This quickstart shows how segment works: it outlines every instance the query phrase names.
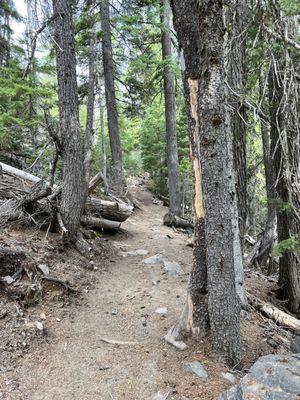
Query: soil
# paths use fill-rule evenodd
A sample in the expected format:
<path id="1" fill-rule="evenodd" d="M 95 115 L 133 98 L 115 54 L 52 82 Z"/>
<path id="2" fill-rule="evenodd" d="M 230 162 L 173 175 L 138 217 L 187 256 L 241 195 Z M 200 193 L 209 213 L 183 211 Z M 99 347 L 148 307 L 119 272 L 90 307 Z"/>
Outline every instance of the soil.
<path id="1" fill-rule="evenodd" d="M 60 252 L 58 243 L 60 238 L 52 233 L 44 240 L 45 233 L 28 231 L 7 231 L 3 241 L 20 242 L 36 249 L 37 256 L 48 261 L 52 273 L 69 281 L 70 285 L 81 289 L 82 295 L 69 295 L 51 286 L 43 290 L 43 296 L 38 303 L 25 308 L 0 296 L 1 309 L 6 307 L 7 315 L 0 319 L 1 336 L 0 343 L 0 400 L 7 400 L 97 400 L 151 400 L 160 392 L 162 399 L 185 400 L 213 400 L 231 385 L 220 374 L 229 370 L 224 363 L 210 353 L 209 339 L 188 339 L 188 349 L 182 352 L 165 343 L 163 337 L 179 315 L 185 302 L 187 281 L 192 258 L 192 250 L 189 246 L 191 236 L 161 225 L 167 209 L 153 199 L 151 193 L 142 186 L 134 186 L 132 191 L 142 207 L 122 225 L 123 231 L 110 238 L 108 243 L 104 237 L 98 239 L 99 254 L 90 263 L 73 252 Z M 237 378 L 248 369 L 260 355 L 285 352 L 286 348 L 276 337 L 285 334 L 281 329 L 252 310 L 242 320 L 243 352 L 241 372 L 236 372 Z M 158 253 L 162 254 L 169 260 L 179 263 L 185 274 L 179 277 L 169 277 L 160 265 L 149 265 L 142 263 L 143 259 Z M 207 371 L 209 379 L 203 380 L 185 370 L 185 363 L 198 359 Z M 149 256 L 124 257 L 121 252 L 132 251 L 139 249 L 149 250 Z M 251 292 L 256 292 L 256 284 L 268 289 L 258 277 L 248 277 Z M 112 344 L 102 341 L 103 338 L 134 343 L 124 344 Z M 167 307 L 167 315 L 161 315 L 154 311 L 162 307 Z M 43 331 L 36 329 L 36 322 L 42 322 Z"/>

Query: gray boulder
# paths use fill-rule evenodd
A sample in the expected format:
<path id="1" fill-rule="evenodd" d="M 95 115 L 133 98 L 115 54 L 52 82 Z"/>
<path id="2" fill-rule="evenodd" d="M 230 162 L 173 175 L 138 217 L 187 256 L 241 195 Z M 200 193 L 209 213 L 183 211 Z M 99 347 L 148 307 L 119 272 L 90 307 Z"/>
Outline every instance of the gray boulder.
<path id="1" fill-rule="evenodd" d="M 248 399 L 263 400 L 295 400 L 299 399 L 300 391 L 300 354 L 295 355 L 270 355 L 262 357 L 251 367 L 248 374 L 241 380 L 239 384 L 233 387 L 218 398 L 220 400 L 244 400 Z"/>

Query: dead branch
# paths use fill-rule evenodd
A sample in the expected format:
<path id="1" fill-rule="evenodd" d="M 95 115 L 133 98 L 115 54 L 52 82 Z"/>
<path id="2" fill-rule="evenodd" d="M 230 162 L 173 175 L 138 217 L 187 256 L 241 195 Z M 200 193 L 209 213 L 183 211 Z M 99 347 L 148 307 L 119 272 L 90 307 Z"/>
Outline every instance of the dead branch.
<path id="1" fill-rule="evenodd" d="M 77 293 L 80 292 L 76 289 L 70 286 L 68 283 L 61 280 L 57 278 L 48 275 L 44 275 L 41 277 L 41 281 L 46 281 L 51 283 L 55 285 L 59 285 L 60 286 L 66 290 L 73 293 Z"/>
<path id="2" fill-rule="evenodd" d="M 300 332 L 300 320 L 284 312 L 273 305 L 269 303 L 262 301 L 251 294 L 247 293 L 247 297 L 250 305 L 260 312 L 265 316 L 273 320 L 277 324 L 283 327 L 293 330 L 299 334 Z"/>
<path id="3" fill-rule="evenodd" d="M 100 337 L 100 340 L 104 342 L 109 344 L 120 345 L 135 345 L 139 344 L 137 342 L 127 341 L 122 341 L 110 339 L 102 337 Z"/>

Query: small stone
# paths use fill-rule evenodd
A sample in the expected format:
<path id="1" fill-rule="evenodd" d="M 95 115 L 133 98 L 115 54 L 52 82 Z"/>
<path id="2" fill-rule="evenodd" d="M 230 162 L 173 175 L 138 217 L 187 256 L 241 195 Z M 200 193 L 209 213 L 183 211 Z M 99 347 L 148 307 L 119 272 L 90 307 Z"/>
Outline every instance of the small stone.
<path id="1" fill-rule="evenodd" d="M 5 276 L 2 278 L 2 281 L 8 284 L 9 285 L 14 282 L 14 279 L 9 275 Z"/>
<path id="2" fill-rule="evenodd" d="M 226 373 L 221 373 L 222 377 L 229 382 L 233 384 L 235 383 L 236 379 L 234 375 L 228 372 Z"/>
<path id="3" fill-rule="evenodd" d="M 194 374 L 198 377 L 203 379 L 207 379 L 208 377 L 208 375 L 205 369 L 199 361 L 192 361 L 194 362 L 187 363 L 185 366 L 186 370 Z"/>
<path id="4" fill-rule="evenodd" d="M 46 316 L 45 313 L 41 313 L 40 315 L 40 319 L 45 320 L 46 320 Z"/>
<path id="5" fill-rule="evenodd" d="M 157 254 L 155 255 L 154 255 L 148 258 L 143 260 L 143 262 L 144 264 L 153 265 L 162 263 L 164 260 L 164 256 L 161 254 Z"/>
<path id="6" fill-rule="evenodd" d="M 35 325 L 37 329 L 41 332 L 43 332 L 44 328 L 43 324 L 41 322 L 37 321 L 36 321 Z"/>
<path id="7" fill-rule="evenodd" d="M 45 275 L 48 275 L 49 273 L 49 268 L 47 264 L 38 264 L 37 268 Z"/>
<path id="8" fill-rule="evenodd" d="M 151 400 L 165 400 L 167 395 L 168 394 L 162 394 L 160 391 L 158 392 L 153 396 Z"/>
<path id="9" fill-rule="evenodd" d="M 176 277 L 182 274 L 183 274 L 183 272 L 179 264 L 175 262 L 166 261 L 166 260 L 162 263 L 164 263 L 164 269 L 168 274 L 168 275 L 172 277 Z"/>
<path id="10" fill-rule="evenodd" d="M 162 315 L 166 315 L 167 313 L 167 308 L 165 307 L 159 307 L 161 308 L 157 308 L 155 311 L 155 313 Z"/>
<path id="11" fill-rule="evenodd" d="M 141 249 L 137 249 L 139 250 L 132 251 L 122 252 L 123 257 L 133 257 L 142 256 L 146 256 L 150 253 L 149 252 L 148 250 Z"/>
<path id="12" fill-rule="evenodd" d="M 300 353 L 300 336 L 295 336 L 291 342 L 290 347 L 290 351 L 295 354 Z"/>

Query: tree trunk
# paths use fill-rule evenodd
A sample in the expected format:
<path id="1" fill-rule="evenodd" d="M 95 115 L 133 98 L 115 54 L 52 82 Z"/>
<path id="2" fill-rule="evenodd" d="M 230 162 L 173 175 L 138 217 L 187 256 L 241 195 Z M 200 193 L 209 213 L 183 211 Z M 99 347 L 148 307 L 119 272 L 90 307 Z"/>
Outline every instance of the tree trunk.
<path id="1" fill-rule="evenodd" d="M 194 231 L 194 239 L 193 262 L 188 285 L 186 304 L 179 319 L 166 336 L 165 340 L 181 350 L 186 348 L 185 344 L 182 340 L 188 335 L 199 335 L 204 336 L 207 332 L 209 325 L 207 291 L 206 243 L 205 238 L 205 213 L 203 204 L 202 179 L 200 160 L 199 127 L 198 107 L 199 73 L 199 63 L 198 54 L 199 38 L 197 12 L 197 6 L 195 2 L 188 4 L 188 1 L 183 2 L 171 1 L 173 11 L 175 28 L 177 31 L 180 49 L 181 66 L 183 77 L 184 90 L 190 140 L 190 154 L 193 174 Z"/>
<path id="2" fill-rule="evenodd" d="M 93 128 L 94 122 L 94 117 L 95 85 L 95 35 L 92 31 L 91 36 L 89 54 L 89 86 L 87 104 L 86 126 L 85 137 L 84 167 L 85 176 L 86 190 L 88 191 L 90 176 L 90 167 L 92 155 L 92 151 L 94 132 Z"/>
<path id="3" fill-rule="evenodd" d="M 276 191 L 280 201 L 277 207 L 277 220 L 278 242 L 285 246 L 282 251 L 279 262 L 279 284 L 283 286 L 285 298 L 289 300 L 290 310 L 296 313 L 300 314 L 300 257 L 297 248 L 299 249 L 300 225 L 300 156 L 299 139 L 300 135 L 299 124 L 299 86 L 297 81 L 299 72 L 296 67 L 297 61 L 294 65 L 287 48 L 285 54 L 285 63 L 282 59 L 282 53 L 278 63 L 273 57 L 269 75 L 269 95 L 271 130 L 271 142 L 276 178 Z M 293 243 L 296 249 L 290 248 Z"/>
<path id="4" fill-rule="evenodd" d="M 107 109 L 108 127 L 110 143 L 111 155 L 110 178 L 113 186 L 114 186 L 118 189 L 122 189 L 124 185 L 125 181 L 122 159 L 122 154 L 121 143 L 119 133 L 119 128 L 118 115 L 115 91 L 115 87 L 114 70 L 111 37 L 109 2 L 108 0 L 102 0 L 101 5 L 101 26 L 103 34 L 103 63 L 105 86 L 106 105 Z"/>
<path id="5" fill-rule="evenodd" d="M 169 64 L 172 60 L 172 46 L 170 30 L 170 9 L 169 0 L 162 0 L 161 5 L 162 41 L 162 56 L 164 64 L 164 71 L 163 75 L 164 81 L 165 117 L 166 131 L 166 145 L 167 155 L 168 177 L 169 205 L 170 213 L 177 216 L 181 216 L 181 205 L 180 182 L 179 173 L 178 150 L 177 145 L 176 122 L 175 93 L 174 75 Z"/>
<path id="6" fill-rule="evenodd" d="M 276 239 L 276 207 L 275 202 L 276 196 L 276 192 L 275 188 L 276 184 L 276 179 L 270 145 L 270 136 L 268 127 L 265 122 L 261 120 L 260 125 L 262 138 L 263 156 L 266 184 L 267 206 L 267 216 L 266 225 L 261 239 L 261 243 L 258 256 L 255 257 L 255 261 L 262 267 L 267 267 L 269 259 L 268 274 L 273 273 L 272 261 L 269 258 Z M 261 65 L 259 80 L 260 102 L 262 112 L 265 114 L 266 112 L 264 104 L 265 91 L 266 83 L 263 68 Z"/>
<path id="7" fill-rule="evenodd" d="M 236 292 L 233 244 L 234 238 L 232 218 L 233 218 L 234 198 L 231 197 L 232 179 L 234 172 L 228 163 L 228 159 L 232 158 L 231 147 L 228 143 L 230 139 L 229 114 L 225 105 L 227 100 L 226 95 L 224 58 L 225 34 L 222 3 L 212 1 L 200 1 L 196 2 L 173 0 L 174 24 L 177 31 L 180 45 L 184 50 L 185 69 L 189 87 L 191 103 L 191 115 L 195 115 L 194 121 L 195 143 L 192 147 L 199 149 L 200 161 L 194 160 L 193 165 L 195 181 L 195 209 L 199 224 L 194 251 L 199 266 L 202 262 L 202 269 L 194 269 L 201 277 L 191 274 L 191 283 L 196 289 L 196 295 L 202 297 L 205 292 L 205 270 L 207 270 L 208 308 L 210 326 L 212 334 L 213 348 L 219 353 L 223 354 L 230 363 L 235 364 L 240 358 L 240 334 L 239 327 L 240 309 Z M 205 301 L 197 300 L 191 306 L 203 305 Z M 206 242 L 206 258 L 198 260 L 204 252 Z M 192 284 L 195 276 L 197 284 Z"/>
<path id="8" fill-rule="evenodd" d="M 231 137 L 228 141 L 229 150 L 229 170 L 234 169 L 234 175 L 231 180 L 232 188 L 231 186 L 232 205 L 232 225 L 234 237 L 233 244 L 236 289 L 240 302 L 243 308 L 247 308 L 247 301 L 245 293 L 244 284 L 243 255 L 243 245 L 245 233 L 245 226 L 247 215 L 247 178 L 246 155 L 246 111 L 241 98 L 244 98 L 246 69 L 245 68 L 245 39 L 243 3 L 239 0 L 233 2 L 231 7 L 228 7 L 225 13 L 227 26 L 231 26 L 231 30 L 228 33 L 228 39 L 226 57 L 227 80 L 230 87 L 229 93 L 230 109 L 230 117 Z"/>
<path id="9" fill-rule="evenodd" d="M 58 100 L 60 124 L 60 128 L 62 143 L 63 179 L 61 201 L 61 212 L 64 224 L 68 230 L 67 238 L 72 242 L 76 241 L 79 228 L 81 215 L 83 210 L 85 194 L 85 187 L 82 150 L 80 138 L 80 126 L 79 122 L 76 71 L 75 47 L 72 16 L 72 12 L 68 0 L 53 0 L 53 13 L 59 15 L 55 20 L 56 63 L 58 87 Z"/>
<path id="10" fill-rule="evenodd" d="M 102 153 L 102 170 L 104 186 L 104 190 L 107 195 L 109 191 L 109 188 L 107 178 L 107 165 L 106 144 L 105 136 L 104 117 L 104 113 L 102 99 L 102 94 L 100 91 L 99 96 L 99 108 L 100 128 L 101 141 Z"/>
<path id="11" fill-rule="evenodd" d="M 230 87 L 231 125 L 231 129 L 233 141 L 233 159 L 235 175 L 237 201 L 239 234 L 241 239 L 241 245 L 243 243 L 245 232 L 245 225 L 247 217 L 247 176 L 246 153 L 246 110 L 244 106 L 244 99 L 246 75 L 245 57 L 246 31 L 244 25 L 244 2 L 238 0 L 233 2 L 233 6 L 228 8 L 226 15 L 226 24 L 231 27 L 229 34 L 229 41 L 227 58 L 228 78 L 228 83 Z M 233 91 L 239 95 L 234 95 Z"/>

